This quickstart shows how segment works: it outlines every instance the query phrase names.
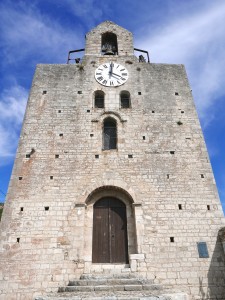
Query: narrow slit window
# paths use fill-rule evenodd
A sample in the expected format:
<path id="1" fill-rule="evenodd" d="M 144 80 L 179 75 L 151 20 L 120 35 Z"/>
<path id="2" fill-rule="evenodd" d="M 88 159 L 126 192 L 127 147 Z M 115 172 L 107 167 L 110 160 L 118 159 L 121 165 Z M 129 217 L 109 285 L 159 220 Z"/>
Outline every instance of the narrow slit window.
<path id="1" fill-rule="evenodd" d="M 103 150 L 117 149 L 117 125 L 115 120 L 111 118 L 108 118 L 104 120 L 103 129 Z"/>
<path id="2" fill-rule="evenodd" d="M 95 100 L 94 104 L 95 108 L 104 108 L 104 92 L 102 91 L 96 91 L 95 93 L 95 97 L 94 102 Z"/>
<path id="3" fill-rule="evenodd" d="M 130 93 L 127 91 L 122 91 L 120 94 L 120 107 L 123 108 L 130 108 L 131 105 L 130 100 Z"/>

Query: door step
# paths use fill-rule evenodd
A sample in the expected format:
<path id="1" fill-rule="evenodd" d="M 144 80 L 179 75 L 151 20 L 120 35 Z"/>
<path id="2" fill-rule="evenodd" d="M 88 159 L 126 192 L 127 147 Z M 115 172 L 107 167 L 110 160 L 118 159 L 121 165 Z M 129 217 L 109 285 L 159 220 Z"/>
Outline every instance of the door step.
<path id="1" fill-rule="evenodd" d="M 132 294 L 130 293 L 122 294 L 122 291 L 121 293 L 116 295 L 108 294 L 102 292 L 93 294 L 93 291 L 92 293 L 80 294 L 67 294 L 61 295 L 55 294 L 47 296 L 36 297 L 35 300 L 189 300 L 189 298 L 186 294 L 182 293 L 158 294 L 139 294 L 132 292 Z"/>
<path id="2" fill-rule="evenodd" d="M 154 284 L 154 282 L 150 280 L 145 279 L 136 277 L 132 274 L 128 274 L 125 277 L 123 274 L 115 275 L 117 274 L 110 275 L 94 274 L 83 274 L 79 280 L 73 280 L 69 281 L 68 285 L 64 287 L 60 287 L 58 290 L 58 293 L 51 294 L 45 295 L 47 296 L 36 297 L 35 300 L 188 300 L 187 295 L 180 293 L 171 293 L 171 291 L 159 284 Z"/>

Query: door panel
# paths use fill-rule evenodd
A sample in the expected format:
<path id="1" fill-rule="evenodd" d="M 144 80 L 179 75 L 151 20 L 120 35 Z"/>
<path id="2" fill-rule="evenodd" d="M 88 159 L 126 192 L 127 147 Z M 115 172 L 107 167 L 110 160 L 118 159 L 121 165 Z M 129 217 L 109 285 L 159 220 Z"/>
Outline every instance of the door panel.
<path id="1" fill-rule="evenodd" d="M 109 243 L 109 229 L 108 231 L 109 224 L 108 211 L 108 207 L 98 207 L 98 208 L 94 210 L 94 214 L 93 235 L 93 242 L 94 240 L 93 247 L 93 261 L 94 263 L 99 262 L 105 263 L 109 262 L 110 258 Z"/>
<path id="2" fill-rule="evenodd" d="M 111 253 L 110 257 L 112 263 L 120 263 L 128 262 L 127 252 L 127 232 L 126 211 L 126 207 L 111 207 L 110 210 L 111 238 L 111 245 L 110 250 L 111 248 Z"/>
<path id="3" fill-rule="evenodd" d="M 96 202 L 94 206 L 93 225 L 93 244 L 92 259 L 93 263 L 128 263 L 128 251 L 127 232 L 127 228 L 126 207 L 124 203 L 118 199 L 106 197 Z"/>

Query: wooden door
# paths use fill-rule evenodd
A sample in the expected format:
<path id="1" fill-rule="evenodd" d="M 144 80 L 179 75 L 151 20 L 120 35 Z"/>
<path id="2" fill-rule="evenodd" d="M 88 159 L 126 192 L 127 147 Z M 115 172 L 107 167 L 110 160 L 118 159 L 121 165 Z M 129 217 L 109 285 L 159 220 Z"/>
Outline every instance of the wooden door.
<path id="1" fill-rule="evenodd" d="M 94 206 L 93 219 L 93 240 L 92 259 L 93 263 L 128 263 L 128 253 L 127 232 L 127 228 L 126 207 L 124 203 L 117 199 L 108 197 L 100 200 L 96 202 Z"/>

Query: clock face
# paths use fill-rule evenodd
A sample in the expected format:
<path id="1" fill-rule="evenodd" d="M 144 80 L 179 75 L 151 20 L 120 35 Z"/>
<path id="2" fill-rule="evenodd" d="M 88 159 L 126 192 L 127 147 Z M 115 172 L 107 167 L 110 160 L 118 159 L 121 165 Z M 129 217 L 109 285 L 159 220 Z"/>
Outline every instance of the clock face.
<path id="1" fill-rule="evenodd" d="M 128 77 L 128 73 L 127 69 L 123 66 L 117 63 L 113 62 L 109 62 L 104 64 L 103 64 L 98 67 L 95 72 L 95 79 L 101 84 L 105 86 L 111 86 L 111 87 L 115 86 L 119 86 L 123 84 L 127 81 Z"/>

